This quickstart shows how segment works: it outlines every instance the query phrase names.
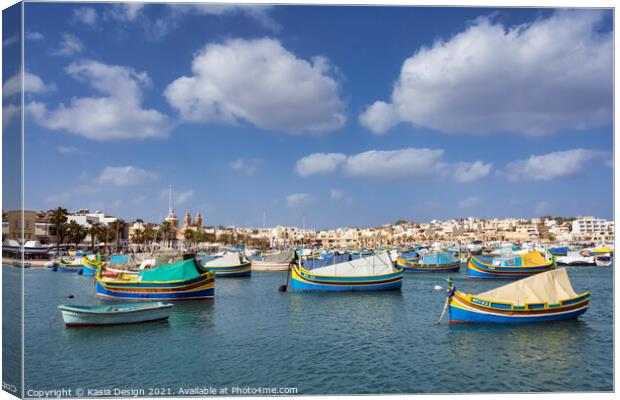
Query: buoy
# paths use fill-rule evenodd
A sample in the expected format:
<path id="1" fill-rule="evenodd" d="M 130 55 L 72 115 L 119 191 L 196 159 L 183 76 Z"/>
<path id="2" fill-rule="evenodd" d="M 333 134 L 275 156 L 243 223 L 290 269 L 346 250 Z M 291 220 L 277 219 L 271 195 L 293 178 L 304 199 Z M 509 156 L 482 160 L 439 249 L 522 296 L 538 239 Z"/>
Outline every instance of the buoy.
<path id="1" fill-rule="evenodd" d="M 74 298 L 74 295 L 71 294 L 71 295 L 66 296 L 66 298 L 70 299 Z"/>
<path id="2" fill-rule="evenodd" d="M 434 286 L 434 291 L 438 292 L 442 290 L 443 288 L 441 286 L 437 285 Z"/>
<path id="3" fill-rule="evenodd" d="M 281 292 L 286 292 L 287 290 L 287 285 L 280 285 L 278 290 Z"/>

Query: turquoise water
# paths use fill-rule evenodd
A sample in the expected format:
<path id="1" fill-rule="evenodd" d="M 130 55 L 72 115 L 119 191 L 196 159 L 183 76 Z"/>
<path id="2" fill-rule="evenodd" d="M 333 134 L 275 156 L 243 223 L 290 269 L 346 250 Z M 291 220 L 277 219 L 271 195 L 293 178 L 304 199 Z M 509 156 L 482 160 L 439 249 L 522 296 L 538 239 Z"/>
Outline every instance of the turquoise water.
<path id="1" fill-rule="evenodd" d="M 197 387 L 294 387 L 301 394 L 546 391 L 613 391 L 613 272 L 611 268 L 575 267 L 568 270 L 577 293 L 588 289 L 592 294 L 590 309 L 577 320 L 535 325 L 505 326 L 479 325 L 450 326 L 445 322 L 435 326 L 445 299 L 444 291 L 436 292 L 432 288 L 438 284 L 445 288 L 445 275 L 407 275 L 400 293 L 280 293 L 277 289 L 286 279 L 285 273 L 256 273 L 250 278 L 217 279 L 215 301 L 176 302 L 169 321 L 117 327 L 66 329 L 56 308 L 60 303 L 105 304 L 94 297 L 92 278 L 65 273 L 36 270 L 25 270 L 26 301 L 25 314 L 26 330 L 25 389 L 98 388 L 165 388 L 164 395 L 179 394 L 179 389 Z M 470 281 L 461 273 L 452 275 L 459 290 L 476 293 L 502 284 L 494 281 Z M 4 279 L 19 276 L 16 268 L 4 267 Z"/>

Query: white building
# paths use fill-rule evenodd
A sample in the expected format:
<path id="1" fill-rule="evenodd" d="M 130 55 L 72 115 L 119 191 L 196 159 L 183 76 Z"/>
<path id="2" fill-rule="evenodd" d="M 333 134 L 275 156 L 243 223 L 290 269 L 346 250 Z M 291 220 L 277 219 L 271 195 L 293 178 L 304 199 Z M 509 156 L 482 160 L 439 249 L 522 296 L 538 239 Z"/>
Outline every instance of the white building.
<path id="1" fill-rule="evenodd" d="M 587 233 L 604 233 L 613 232 L 613 221 L 610 221 L 603 219 L 596 218 L 592 216 L 588 216 L 575 219 L 572 223 L 572 233 L 576 234 Z"/>
<path id="2" fill-rule="evenodd" d="M 87 228 L 94 224 L 101 224 L 107 226 L 118 219 L 116 217 L 106 216 L 102 211 L 96 211 L 95 213 L 91 213 L 86 209 L 82 209 L 75 213 L 71 214 L 67 216 L 67 222 L 74 221 L 83 226 Z"/>

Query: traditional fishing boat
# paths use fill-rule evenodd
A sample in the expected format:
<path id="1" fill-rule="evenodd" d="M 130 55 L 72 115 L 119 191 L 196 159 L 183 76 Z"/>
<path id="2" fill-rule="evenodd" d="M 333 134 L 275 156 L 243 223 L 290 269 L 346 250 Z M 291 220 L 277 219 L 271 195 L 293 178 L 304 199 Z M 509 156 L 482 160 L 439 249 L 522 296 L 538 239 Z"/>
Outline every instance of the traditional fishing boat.
<path id="1" fill-rule="evenodd" d="M 468 260 L 468 277 L 475 278 L 516 279 L 551 270 L 555 267 L 555 262 L 554 257 L 547 253 L 543 253 L 539 251 L 532 251 L 527 253 L 515 255 L 509 257 L 471 256 Z"/>
<path id="2" fill-rule="evenodd" d="M 107 306 L 62 305 L 58 306 L 62 314 L 66 327 L 111 325 L 127 324 L 161 320 L 167 319 L 171 308 L 173 304 L 158 302 L 148 302 L 150 303 L 132 304 L 122 304 Z"/>
<path id="3" fill-rule="evenodd" d="M 59 270 L 62 272 L 77 272 L 82 270 L 83 262 L 83 256 L 74 256 L 76 257 L 64 258 L 60 257 L 59 264 Z"/>
<path id="4" fill-rule="evenodd" d="M 216 277 L 244 277 L 251 276 L 251 261 L 246 260 L 237 251 L 232 253 L 227 253 L 222 256 L 203 262 L 202 267 L 214 273 Z"/>
<path id="5" fill-rule="evenodd" d="M 428 253 L 421 255 L 423 256 L 416 261 L 411 261 L 402 257 L 399 257 L 396 262 L 398 266 L 404 268 L 406 272 L 458 272 L 460 268 L 460 260 L 450 252 L 441 251 L 439 252 Z"/>
<path id="6" fill-rule="evenodd" d="M 291 252 L 280 252 L 282 253 L 271 254 L 264 256 L 258 256 L 252 259 L 252 270 L 261 271 L 287 271 L 290 263 L 292 259 Z"/>
<path id="7" fill-rule="evenodd" d="M 212 299 L 214 295 L 215 282 L 213 273 L 201 267 L 194 257 L 174 264 L 165 265 L 151 269 L 142 270 L 136 275 L 122 274 L 111 277 L 104 276 L 105 268 L 100 268 L 96 276 L 96 294 L 101 297 L 123 299 L 137 299 L 141 300 L 160 299 L 174 300 L 191 299 Z"/>
<path id="8" fill-rule="evenodd" d="M 569 249 L 567 246 L 564 246 L 560 247 L 552 247 L 548 249 L 549 253 L 555 256 L 567 256 Z"/>
<path id="9" fill-rule="evenodd" d="M 450 323 L 517 323 L 540 322 L 570 319 L 576 318 L 587 310 L 590 296 L 588 292 L 577 295 L 572 287 L 565 268 L 560 268 L 526 278 L 477 295 L 462 293 L 451 287 L 448 293 Z"/>
<path id="10" fill-rule="evenodd" d="M 83 264 L 82 265 L 82 274 L 86 276 L 94 276 L 96 273 L 98 268 L 105 265 L 105 261 L 102 261 L 101 257 L 98 253 L 94 258 L 88 257 L 82 257 Z"/>
<path id="11" fill-rule="evenodd" d="M 400 290 L 402 283 L 404 269 L 394 265 L 388 255 L 384 253 L 328 265 L 309 270 L 303 267 L 300 260 L 291 264 L 291 291 L 373 291 Z"/>
<path id="12" fill-rule="evenodd" d="M 609 254 L 613 254 L 613 248 L 602 246 L 603 247 L 599 247 L 588 250 L 590 256 L 596 256 Z"/>

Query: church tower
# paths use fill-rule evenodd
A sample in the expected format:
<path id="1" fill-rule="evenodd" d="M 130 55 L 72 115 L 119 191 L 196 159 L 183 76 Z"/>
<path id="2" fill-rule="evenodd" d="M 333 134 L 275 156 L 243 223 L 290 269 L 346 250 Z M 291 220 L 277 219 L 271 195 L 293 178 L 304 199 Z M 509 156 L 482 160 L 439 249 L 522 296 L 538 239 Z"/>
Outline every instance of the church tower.
<path id="1" fill-rule="evenodd" d="M 189 213 L 190 212 L 186 212 L 185 216 L 184 217 L 184 224 L 183 228 L 186 229 L 190 227 L 191 225 L 191 217 Z"/>
<path id="2" fill-rule="evenodd" d="M 195 219 L 195 225 L 197 228 L 201 228 L 203 224 L 203 220 L 202 216 L 200 212 L 197 212 Z"/>

